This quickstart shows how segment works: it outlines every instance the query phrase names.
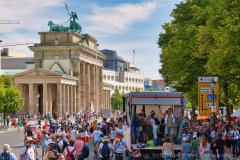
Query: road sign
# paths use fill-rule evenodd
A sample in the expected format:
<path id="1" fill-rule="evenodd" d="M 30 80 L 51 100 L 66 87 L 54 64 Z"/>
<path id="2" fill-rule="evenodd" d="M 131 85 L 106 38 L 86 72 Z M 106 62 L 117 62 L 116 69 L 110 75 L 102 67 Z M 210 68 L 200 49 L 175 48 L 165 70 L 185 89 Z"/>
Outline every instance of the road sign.
<path id="1" fill-rule="evenodd" d="M 199 81 L 198 86 L 198 99 L 199 111 L 200 115 L 212 115 L 212 109 L 213 109 L 214 113 L 217 114 L 219 113 L 219 104 L 218 100 L 219 90 L 218 77 L 199 77 L 198 80 Z M 214 80 L 216 83 L 213 89 L 214 89 L 214 96 L 212 93 L 212 89 L 210 85 L 212 78 L 214 78 Z M 213 105 L 213 99 L 214 101 L 214 106 L 216 107 L 212 108 L 212 107 Z"/>
<path id="2" fill-rule="evenodd" d="M 210 83 L 212 80 L 213 78 L 214 82 L 218 82 L 218 77 L 198 77 L 198 83 Z"/>
<path id="3" fill-rule="evenodd" d="M 212 101 L 211 103 L 207 102 L 206 105 L 207 108 L 211 108 L 213 105 Z M 214 103 L 214 106 L 216 106 L 216 103 Z"/>
<path id="4" fill-rule="evenodd" d="M 212 91 L 212 89 L 210 88 L 201 88 L 201 93 L 211 93 Z"/>
<path id="5" fill-rule="evenodd" d="M 208 94 L 207 97 L 209 99 L 216 99 L 217 95 L 216 97 L 216 94 L 212 95 L 214 94 Z"/>

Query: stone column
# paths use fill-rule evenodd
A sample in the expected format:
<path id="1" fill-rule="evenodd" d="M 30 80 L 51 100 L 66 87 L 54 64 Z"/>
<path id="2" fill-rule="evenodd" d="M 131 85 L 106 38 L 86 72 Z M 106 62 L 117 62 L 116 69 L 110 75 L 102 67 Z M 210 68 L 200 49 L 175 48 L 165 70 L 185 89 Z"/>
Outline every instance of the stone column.
<path id="1" fill-rule="evenodd" d="M 66 85 L 66 108 L 67 112 L 71 113 L 70 112 L 70 102 L 69 89 L 69 85 Z"/>
<path id="2" fill-rule="evenodd" d="M 79 77 L 81 81 L 80 89 L 81 93 L 81 103 L 79 104 L 77 104 L 77 108 L 78 112 L 81 110 L 85 110 L 86 104 L 86 96 L 87 98 L 86 93 L 87 93 L 86 86 L 86 63 L 83 61 L 81 61 L 81 66 L 80 70 L 81 68 L 80 74 L 81 76 Z M 78 87 L 79 89 L 79 86 Z"/>
<path id="3" fill-rule="evenodd" d="M 65 114 L 66 112 L 66 85 L 64 84 L 62 84 L 62 113 Z"/>
<path id="4" fill-rule="evenodd" d="M 70 112 L 75 112 L 73 106 L 73 85 L 68 86 L 70 87 L 69 89 L 69 93 L 70 95 L 69 94 L 70 98 Z"/>
<path id="5" fill-rule="evenodd" d="M 99 66 L 96 66 L 96 70 L 95 81 L 95 97 L 96 95 L 95 102 L 95 107 L 98 113 L 99 109 L 99 94 L 100 96 L 99 91 Z"/>
<path id="6" fill-rule="evenodd" d="M 33 83 L 29 83 L 29 99 L 28 112 L 33 114 L 34 112 L 34 106 L 35 108 L 34 103 L 34 96 L 33 87 Z"/>
<path id="7" fill-rule="evenodd" d="M 48 84 L 47 83 L 43 83 L 43 107 L 42 105 L 43 108 L 42 109 L 44 115 L 48 110 Z"/>
<path id="8" fill-rule="evenodd" d="M 95 65 L 90 65 L 90 78 L 91 76 L 90 83 L 90 98 L 91 96 L 90 100 L 90 104 L 92 103 L 93 103 L 93 105 L 96 109 L 96 102 L 95 97 L 96 99 L 95 95 L 96 91 L 95 90 L 95 85 L 96 85 L 95 81 L 96 77 L 95 72 Z M 91 105 L 88 105 L 90 106 L 91 106 Z"/>
<path id="9" fill-rule="evenodd" d="M 100 96 L 99 94 L 100 100 L 99 111 L 100 109 L 100 112 L 103 107 L 104 96 L 103 93 L 103 73 L 102 69 L 104 68 L 100 67 L 99 70 L 99 87 L 100 93 L 99 91 Z"/>
<path id="10" fill-rule="evenodd" d="M 74 84 L 73 89 L 73 108 L 74 112 L 79 112 L 80 111 L 79 108 L 76 107 L 76 87 Z M 79 106 L 80 106 L 80 105 L 79 104 Z"/>
<path id="11" fill-rule="evenodd" d="M 52 84 L 48 84 L 48 111 L 46 112 L 52 113 Z"/>
<path id="12" fill-rule="evenodd" d="M 82 101 L 82 96 L 81 98 L 82 94 L 81 92 L 82 88 L 81 87 L 82 83 L 81 79 L 82 75 L 81 68 L 81 62 L 78 58 L 76 61 L 76 75 L 78 76 L 79 80 L 78 79 L 77 84 L 76 99 L 76 105 L 78 106 L 78 110 L 80 110 L 81 105 Z"/>
<path id="13" fill-rule="evenodd" d="M 85 76 L 86 80 L 86 98 L 85 107 L 84 111 L 87 111 L 88 110 L 91 103 L 91 97 L 90 93 L 91 95 L 90 91 L 91 87 L 90 84 L 91 86 L 90 79 L 90 64 L 88 63 L 86 63 L 86 70 L 85 74 L 86 78 Z"/>
<path id="14" fill-rule="evenodd" d="M 57 85 L 57 113 L 61 115 L 62 115 L 62 85 L 63 84 L 59 83 Z"/>

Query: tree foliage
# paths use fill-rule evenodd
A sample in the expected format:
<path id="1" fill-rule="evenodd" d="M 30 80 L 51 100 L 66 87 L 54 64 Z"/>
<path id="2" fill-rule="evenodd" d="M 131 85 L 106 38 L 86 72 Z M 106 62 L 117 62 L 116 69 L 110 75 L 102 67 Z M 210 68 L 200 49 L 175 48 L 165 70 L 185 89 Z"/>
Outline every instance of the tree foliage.
<path id="1" fill-rule="evenodd" d="M 228 116 L 231 112 L 233 107 L 239 105 L 240 99 L 240 51 L 240 4 L 240 0 L 187 0 L 179 4 L 178 4 L 171 14 L 173 20 L 163 25 L 164 32 L 159 35 L 158 45 L 162 49 L 162 53 L 160 55 L 160 61 L 163 67 L 159 70 L 167 84 L 173 84 L 177 91 L 183 91 L 193 106 L 197 106 L 198 99 L 197 80 L 198 76 L 218 76 L 220 81 L 220 104 L 226 106 Z"/>
<path id="2" fill-rule="evenodd" d="M 19 91 L 14 85 L 11 78 L 8 76 L 3 76 L 5 75 L 1 76 L 0 77 L 0 112 L 3 113 L 4 113 L 4 118 L 6 114 L 15 112 L 19 111 L 22 107 L 23 103 L 23 100 L 21 96 Z"/>
<path id="3" fill-rule="evenodd" d="M 111 104 L 113 109 L 116 110 L 122 110 L 123 106 L 123 101 L 122 94 L 118 91 L 120 90 L 116 89 L 115 90 L 111 98 Z"/>

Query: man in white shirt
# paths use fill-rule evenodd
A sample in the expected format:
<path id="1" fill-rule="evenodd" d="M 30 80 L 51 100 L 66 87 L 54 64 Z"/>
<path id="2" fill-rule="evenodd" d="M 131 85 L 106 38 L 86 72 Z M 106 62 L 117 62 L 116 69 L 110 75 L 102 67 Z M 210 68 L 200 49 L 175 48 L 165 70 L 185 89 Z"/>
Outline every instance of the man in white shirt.
<path id="1" fill-rule="evenodd" d="M 71 131 L 70 134 L 71 140 L 76 141 L 77 130 L 76 132 L 77 127 L 75 125 L 74 127 Z"/>
<path id="2" fill-rule="evenodd" d="M 37 155 L 37 151 L 33 146 L 33 139 L 31 137 L 27 137 L 27 145 L 23 147 L 20 153 L 20 160 L 35 160 Z"/>
<path id="3" fill-rule="evenodd" d="M 93 131 L 95 132 L 92 133 L 93 142 L 96 142 L 98 138 L 101 134 L 103 134 L 101 130 L 100 131 L 100 126 L 97 126 L 97 129 Z"/>
<path id="4" fill-rule="evenodd" d="M 230 128 L 230 132 L 229 132 L 231 136 L 232 142 L 232 153 L 235 159 L 236 158 L 238 157 L 237 140 L 238 142 L 239 133 L 234 126 L 232 130 L 232 128 Z"/>

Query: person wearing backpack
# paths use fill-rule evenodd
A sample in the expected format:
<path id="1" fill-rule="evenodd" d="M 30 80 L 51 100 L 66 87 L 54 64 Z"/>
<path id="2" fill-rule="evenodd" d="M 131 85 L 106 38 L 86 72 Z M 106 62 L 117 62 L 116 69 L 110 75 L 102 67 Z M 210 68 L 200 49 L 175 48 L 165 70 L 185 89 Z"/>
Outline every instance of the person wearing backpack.
<path id="1" fill-rule="evenodd" d="M 64 154 L 66 158 L 66 160 L 75 160 L 76 155 L 76 151 L 73 146 L 74 146 L 74 141 L 70 140 L 69 142 L 69 146 L 66 147 L 64 151 Z"/>
<path id="2" fill-rule="evenodd" d="M 16 156 L 12 153 L 11 154 L 11 149 L 9 144 L 4 144 L 3 147 L 3 151 L 0 155 L 0 160 L 17 160 Z"/>
<path id="3" fill-rule="evenodd" d="M 114 151 L 113 147 L 111 143 L 109 143 L 109 139 L 108 136 L 104 136 L 103 141 L 104 142 L 99 145 L 100 159 L 103 160 L 109 160 L 111 155 L 111 153 L 115 152 Z"/>
<path id="4" fill-rule="evenodd" d="M 37 155 L 37 151 L 33 146 L 33 139 L 31 137 L 27 137 L 27 145 L 23 147 L 20 153 L 20 160 L 35 160 Z"/>

